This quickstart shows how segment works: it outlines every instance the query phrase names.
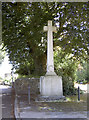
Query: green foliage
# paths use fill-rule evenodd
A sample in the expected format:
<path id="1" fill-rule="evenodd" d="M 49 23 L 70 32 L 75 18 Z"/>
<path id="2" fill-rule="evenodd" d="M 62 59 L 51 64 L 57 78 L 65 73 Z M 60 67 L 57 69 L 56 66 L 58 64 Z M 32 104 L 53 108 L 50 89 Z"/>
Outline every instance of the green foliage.
<path id="1" fill-rule="evenodd" d="M 87 75 L 86 79 L 89 84 L 89 59 L 87 62 L 87 69 L 86 73 L 87 71 Z"/>
<path id="2" fill-rule="evenodd" d="M 62 76 L 63 84 L 64 95 L 65 94 L 69 95 L 70 94 L 75 94 L 76 91 L 74 87 L 75 73 L 75 72 L 77 68 L 77 61 L 74 59 L 72 54 L 65 54 L 63 50 L 58 47 L 57 47 L 54 53 L 54 60 L 56 73 L 60 76 Z"/>
<path id="3" fill-rule="evenodd" d="M 2 50 L 2 43 L 0 46 L 0 65 L 3 61 L 5 56 L 5 52 L 6 51 Z"/>
<path id="4" fill-rule="evenodd" d="M 81 83 L 79 82 L 85 83 L 89 82 L 89 63 L 83 60 L 82 61 L 81 63 L 80 63 L 76 72 L 76 77 L 75 81 L 79 83 Z"/>
<path id="5" fill-rule="evenodd" d="M 2 84 L 2 80 L 3 80 L 1 76 L 0 77 L 0 84 Z"/>
<path id="6" fill-rule="evenodd" d="M 9 85 L 11 85 L 12 81 L 11 79 L 4 78 L 0 77 L 0 84 Z"/>
<path id="7" fill-rule="evenodd" d="M 2 62 L 4 57 L 3 56 L 1 53 L 1 49 L 0 52 L 0 65 Z"/>
<path id="8" fill-rule="evenodd" d="M 67 95 L 71 91 L 72 94 L 74 90 L 74 85 L 73 85 L 75 77 L 76 63 L 82 59 L 87 59 L 88 57 L 88 44 L 89 37 L 88 30 L 89 26 L 88 19 L 89 3 L 87 2 L 78 3 L 74 2 L 75 3 L 67 2 L 69 3 L 63 2 L 13 2 L 15 3 L 9 2 L 3 2 L 2 5 L 2 37 L 5 49 L 8 52 L 9 58 L 15 69 L 17 69 L 17 72 L 22 75 L 36 75 L 34 76 L 44 75 L 46 71 L 46 64 L 47 42 L 47 35 L 48 34 L 43 31 L 43 26 L 47 25 L 47 20 L 52 20 L 54 26 L 54 24 L 55 24 L 57 28 L 57 33 L 54 34 L 54 44 L 55 70 L 57 74 L 63 76 L 64 91 Z M 60 48 L 62 49 L 56 51 L 56 47 Z"/>
<path id="9" fill-rule="evenodd" d="M 4 79 L 3 82 L 5 85 L 11 85 L 12 82 L 10 81 L 12 80 Z"/>
<path id="10" fill-rule="evenodd" d="M 19 74 L 18 76 L 18 80 L 20 78 L 40 78 L 40 76 L 35 76 L 37 75 L 34 76 L 33 74 L 29 75 L 23 75 Z"/>
<path id="11" fill-rule="evenodd" d="M 87 21 L 88 9 L 89 11 L 88 5 L 89 3 L 74 3 L 68 2 L 70 3 L 48 2 L 50 3 L 44 2 L 13 2 L 15 3 L 7 2 L 3 2 L 2 5 L 2 20 L 3 18 L 2 25 L 2 35 L 3 41 L 7 51 L 8 51 L 9 57 L 11 62 L 14 66 L 16 68 L 22 69 L 22 65 L 26 64 L 28 62 L 33 64 L 33 70 L 32 74 L 37 73 L 35 74 L 40 74 L 41 71 L 45 72 L 46 68 L 45 66 L 46 62 L 46 53 L 47 43 L 46 38 L 47 40 L 47 34 L 43 32 L 43 26 L 46 25 L 48 20 L 52 20 L 54 25 L 56 25 L 57 29 L 58 29 L 56 34 L 54 34 L 54 47 L 59 46 L 64 50 L 65 54 L 69 53 L 73 53 L 76 58 L 77 56 L 77 60 L 82 58 L 80 57 L 87 58 L 87 54 L 86 54 L 88 42 L 88 25 L 89 25 Z"/>

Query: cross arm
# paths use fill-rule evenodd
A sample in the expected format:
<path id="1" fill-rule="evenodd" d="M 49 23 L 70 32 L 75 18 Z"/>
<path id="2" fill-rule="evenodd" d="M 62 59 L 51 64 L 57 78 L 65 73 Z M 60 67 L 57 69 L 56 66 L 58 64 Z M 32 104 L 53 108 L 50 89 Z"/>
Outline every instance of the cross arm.
<path id="1" fill-rule="evenodd" d="M 52 31 L 56 33 L 57 31 L 56 27 L 54 25 L 52 28 Z"/>
<path id="2" fill-rule="evenodd" d="M 43 30 L 46 31 L 48 30 L 48 26 L 44 26 Z"/>

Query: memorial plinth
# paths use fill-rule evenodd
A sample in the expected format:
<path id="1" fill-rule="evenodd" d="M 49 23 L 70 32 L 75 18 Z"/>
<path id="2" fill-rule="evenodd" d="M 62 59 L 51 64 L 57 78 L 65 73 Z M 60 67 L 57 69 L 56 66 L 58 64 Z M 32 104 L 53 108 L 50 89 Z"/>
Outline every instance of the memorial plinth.
<path id="1" fill-rule="evenodd" d="M 41 96 L 46 97 L 53 97 L 51 96 L 61 98 L 63 95 L 62 81 L 62 77 L 56 75 L 56 73 L 54 71 L 54 65 L 53 50 L 53 32 L 57 31 L 56 30 L 56 27 L 54 26 L 52 26 L 52 21 L 48 21 L 48 26 L 44 26 L 44 31 L 47 31 L 47 71 L 45 76 L 41 76 L 40 79 L 40 92 Z"/>
<path id="2" fill-rule="evenodd" d="M 61 96 L 59 97 L 63 96 L 62 85 L 62 78 L 56 75 L 50 76 L 51 75 L 46 75 L 40 78 L 40 92 L 42 96 Z"/>

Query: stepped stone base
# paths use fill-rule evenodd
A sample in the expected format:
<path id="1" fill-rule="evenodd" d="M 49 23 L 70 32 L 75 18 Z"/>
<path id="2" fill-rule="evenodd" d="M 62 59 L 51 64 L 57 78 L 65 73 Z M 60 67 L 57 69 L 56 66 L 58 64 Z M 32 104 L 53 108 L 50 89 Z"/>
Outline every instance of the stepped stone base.
<path id="1" fill-rule="evenodd" d="M 38 102 L 65 102 L 66 100 L 65 96 L 43 96 L 39 95 L 36 99 L 35 101 Z"/>

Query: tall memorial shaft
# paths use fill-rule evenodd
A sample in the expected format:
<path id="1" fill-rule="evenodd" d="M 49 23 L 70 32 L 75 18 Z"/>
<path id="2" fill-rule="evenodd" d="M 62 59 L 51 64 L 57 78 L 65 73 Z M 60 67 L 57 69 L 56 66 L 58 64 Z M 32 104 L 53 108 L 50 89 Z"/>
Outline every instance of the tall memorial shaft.
<path id="1" fill-rule="evenodd" d="M 44 26 L 44 31 L 48 31 L 47 34 L 47 74 L 51 75 L 55 74 L 54 71 L 54 65 L 53 52 L 53 30 L 55 32 L 56 31 L 56 27 L 52 26 L 52 21 L 48 21 L 48 26 Z"/>
<path id="2" fill-rule="evenodd" d="M 49 20 L 48 22 L 48 26 L 44 26 L 44 31 L 47 31 L 47 71 L 45 76 L 41 76 L 40 79 L 40 92 L 42 96 L 49 96 L 47 97 L 53 96 L 53 97 L 55 96 L 62 97 L 63 95 L 62 81 L 62 77 L 56 75 L 56 73 L 54 71 L 54 64 L 53 49 L 53 32 L 56 32 L 56 27 L 54 26 L 52 26 L 52 21 Z"/>

